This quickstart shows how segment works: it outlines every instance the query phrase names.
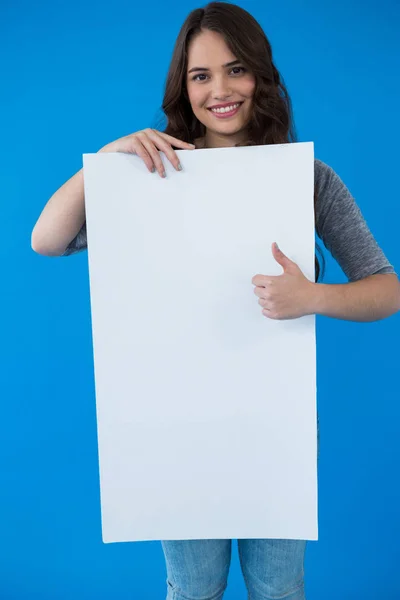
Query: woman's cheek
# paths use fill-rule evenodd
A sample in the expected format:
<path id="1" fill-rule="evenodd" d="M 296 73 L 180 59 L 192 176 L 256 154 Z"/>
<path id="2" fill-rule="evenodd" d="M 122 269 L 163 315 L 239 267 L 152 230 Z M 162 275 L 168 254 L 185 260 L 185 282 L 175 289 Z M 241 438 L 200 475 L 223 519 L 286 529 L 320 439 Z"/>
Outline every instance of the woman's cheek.
<path id="1" fill-rule="evenodd" d="M 245 89 L 245 94 L 247 97 L 251 97 L 254 95 L 256 84 L 255 86 L 255 81 L 254 77 L 250 76 L 246 82 Z"/>

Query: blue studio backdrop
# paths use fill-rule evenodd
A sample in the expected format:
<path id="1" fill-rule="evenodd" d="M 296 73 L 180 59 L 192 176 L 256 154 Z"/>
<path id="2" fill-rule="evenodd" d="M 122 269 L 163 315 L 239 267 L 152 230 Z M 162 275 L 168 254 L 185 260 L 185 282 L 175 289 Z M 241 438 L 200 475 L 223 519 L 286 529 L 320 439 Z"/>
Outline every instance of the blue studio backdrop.
<path id="1" fill-rule="evenodd" d="M 165 599 L 165 566 L 160 542 L 102 544 L 101 533 L 97 440 L 87 251 L 65 259 L 40 256 L 31 249 L 31 231 L 47 201 L 82 165 L 82 153 L 95 152 L 111 140 L 158 123 L 165 78 L 176 35 L 189 11 L 201 5 L 193 1 L 155 2 L 72 0 L 67 1 L 0 2 L 0 44 L 2 67 L 0 172 L 2 224 L 1 399 L 0 440 L 1 481 L 0 500 L 0 600 Z M 398 600 L 400 596 L 398 557 L 400 489 L 398 480 L 400 396 L 396 372 L 399 362 L 400 314 L 374 323 L 355 323 L 317 316 L 318 400 L 321 434 L 319 470 L 319 542 L 309 542 L 306 554 L 306 590 L 308 600 Z M 352 192 L 376 238 L 398 273 L 400 269 L 398 167 L 399 118 L 399 41 L 400 5 L 396 0 L 298 1 L 242 0 L 238 2 L 259 20 L 271 41 L 276 63 L 291 94 L 299 141 L 314 141 L 316 156 L 334 168 Z M 246 598 L 235 544 L 226 600 Z M 346 283 L 346 277 L 325 248 L 327 267 L 324 283 Z"/>

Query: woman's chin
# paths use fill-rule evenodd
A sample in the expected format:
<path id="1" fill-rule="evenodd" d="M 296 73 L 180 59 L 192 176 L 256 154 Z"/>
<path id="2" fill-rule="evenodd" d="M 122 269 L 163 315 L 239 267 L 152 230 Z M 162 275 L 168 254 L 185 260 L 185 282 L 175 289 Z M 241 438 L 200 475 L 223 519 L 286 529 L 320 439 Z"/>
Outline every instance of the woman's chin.
<path id="1" fill-rule="evenodd" d="M 217 124 L 212 124 L 206 127 L 211 131 L 215 132 L 216 134 L 232 136 L 241 132 L 242 132 L 245 127 L 244 123 L 231 123 Z"/>

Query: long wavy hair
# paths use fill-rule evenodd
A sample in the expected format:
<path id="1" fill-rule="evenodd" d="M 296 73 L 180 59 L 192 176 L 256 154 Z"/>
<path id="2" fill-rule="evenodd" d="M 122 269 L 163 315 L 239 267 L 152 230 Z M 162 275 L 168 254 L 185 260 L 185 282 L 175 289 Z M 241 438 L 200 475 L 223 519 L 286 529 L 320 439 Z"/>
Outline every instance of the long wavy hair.
<path id="1" fill-rule="evenodd" d="M 254 75 L 256 84 L 252 103 L 253 109 L 247 129 L 247 141 L 238 145 L 256 145 L 290 143 L 297 141 L 291 103 L 287 90 L 282 77 L 273 62 L 271 46 L 260 24 L 244 9 L 234 4 L 223 2 L 211 2 L 204 7 L 193 10 L 188 16 L 182 26 L 176 41 L 166 81 L 162 109 L 167 121 L 164 132 L 183 141 L 191 143 L 205 135 L 205 127 L 193 113 L 188 95 L 186 83 L 189 44 L 193 38 L 203 30 L 210 30 L 221 34 L 232 53 Z M 315 280 L 318 281 L 320 274 L 320 266 L 317 255 L 315 255 Z M 325 260 L 321 249 L 316 242 L 316 247 L 322 259 L 323 265 L 322 278 L 325 270 Z M 314 188 L 314 217 L 316 213 L 317 192 Z"/>

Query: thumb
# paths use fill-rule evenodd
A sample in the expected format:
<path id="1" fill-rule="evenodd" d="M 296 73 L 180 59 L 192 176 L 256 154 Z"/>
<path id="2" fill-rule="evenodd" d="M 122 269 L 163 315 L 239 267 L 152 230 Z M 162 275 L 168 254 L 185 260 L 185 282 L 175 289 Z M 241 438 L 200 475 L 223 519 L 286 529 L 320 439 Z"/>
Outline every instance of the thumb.
<path id="1" fill-rule="evenodd" d="M 294 263 L 281 251 L 276 242 L 275 241 L 273 245 L 272 243 L 272 249 L 273 255 L 276 261 L 285 269 L 292 265 Z"/>

